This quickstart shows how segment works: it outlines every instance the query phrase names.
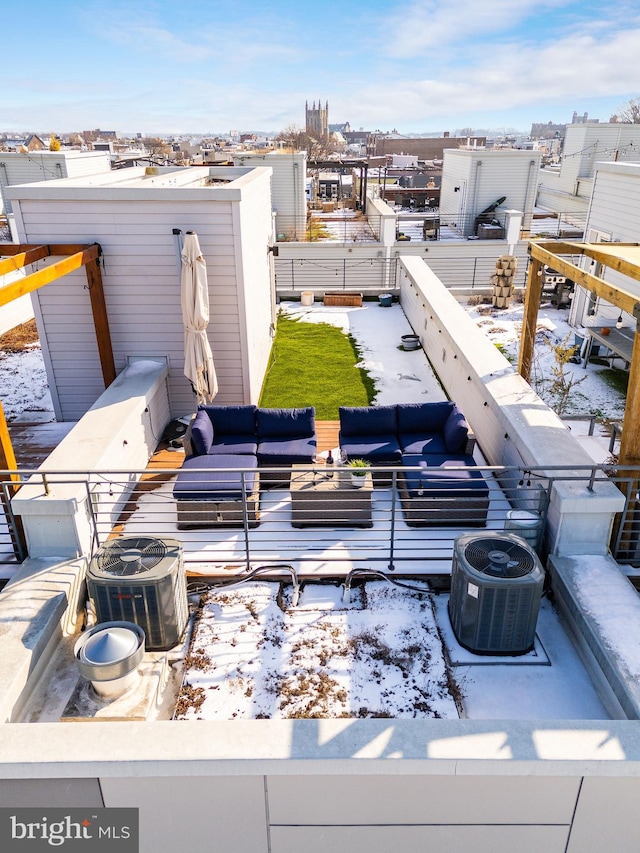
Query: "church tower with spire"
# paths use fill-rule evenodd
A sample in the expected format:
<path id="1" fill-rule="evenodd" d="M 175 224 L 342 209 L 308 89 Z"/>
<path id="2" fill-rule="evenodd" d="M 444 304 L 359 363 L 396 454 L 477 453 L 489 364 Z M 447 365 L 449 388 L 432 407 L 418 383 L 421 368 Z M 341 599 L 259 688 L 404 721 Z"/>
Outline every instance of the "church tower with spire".
<path id="1" fill-rule="evenodd" d="M 306 101 L 305 104 L 305 124 L 306 132 L 319 137 L 327 137 L 329 134 L 328 109 L 328 102 L 327 100 L 323 109 L 319 98 L 317 106 L 314 99 L 311 109 Z"/>

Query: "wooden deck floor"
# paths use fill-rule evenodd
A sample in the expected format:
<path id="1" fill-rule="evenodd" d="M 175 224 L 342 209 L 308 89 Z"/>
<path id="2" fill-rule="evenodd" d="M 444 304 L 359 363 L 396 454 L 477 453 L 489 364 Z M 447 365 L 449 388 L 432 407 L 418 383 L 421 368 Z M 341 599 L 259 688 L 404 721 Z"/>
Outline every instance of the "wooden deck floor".
<path id="1" fill-rule="evenodd" d="M 16 423 L 9 424 L 9 430 L 19 470 L 36 468 L 43 463 L 51 452 L 73 427 L 74 423 L 53 423 L 44 424 Z M 184 460 L 183 453 L 168 450 L 166 444 L 160 444 L 148 463 L 148 470 L 179 468 Z M 339 421 L 317 421 L 316 426 L 319 453 L 338 446 Z"/>
<path id="2" fill-rule="evenodd" d="M 8 424 L 9 432 L 17 464 L 18 470 L 29 470 L 37 468 L 44 462 L 49 455 L 75 425 L 75 422 L 25 423 L 15 422 Z"/>
<path id="3" fill-rule="evenodd" d="M 127 521 L 136 510 L 141 495 L 160 487 L 165 481 L 165 477 L 154 472 L 180 468 L 185 457 L 183 452 L 168 449 L 167 443 L 161 443 L 150 459 L 145 472 L 141 477 L 125 506 L 109 538 L 117 537 L 121 534 Z M 321 421 L 316 423 L 316 430 L 319 453 L 338 446 L 339 421 Z"/>
<path id="4" fill-rule="evenodd" d="M 338 445 L 339 421 L 316 421 L 317 447 L 319 453 L 331 449 L 335 449 Z M 164 469 L 179 468 L 184 460 L 184 453 L 168 450 L 166 444 L 161 444 L 151 458 L 147 467 L 148 471 L 153 471 L 153 469 Z"/>

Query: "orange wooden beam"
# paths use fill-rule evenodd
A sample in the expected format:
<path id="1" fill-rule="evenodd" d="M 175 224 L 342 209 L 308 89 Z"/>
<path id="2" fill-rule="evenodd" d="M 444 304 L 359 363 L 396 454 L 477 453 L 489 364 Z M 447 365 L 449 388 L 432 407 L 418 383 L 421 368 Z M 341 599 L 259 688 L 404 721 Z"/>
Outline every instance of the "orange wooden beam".
<path id="1" fill-rule="evenodd" d="M 22 268 L 34 262 L 50 256 L 50 251 L 48 246 L 40 246 L 31 248 L 15 254 L 10 257 L 0 261 L 0 276 Z"/>
<path id="2" fill-rule="evenodd" d="M 105 387 L 109 386 L 116 378 L 116 372 L 106 304 L 99 260 L 98 256 L 86 264 L 87 285 L 90 297 L 97 343 Z"/>
<path id="3" fill-rule="evenodd" d="M 20 482 L 20 476 L 16 474 L 17 464 L 6 421 L 2 404 L 0 402 L 0 482 Z M 15 518 L 15 525 L 11 531 L 12 543 L 17 559 L 22 560 L 27 552 L 25 535 L 20 518 Z M 10 516 L 8 502 L 20 486 L 12 486 L 8 491 L 4 489 L 0 489 L 0 501 L 5 513 L 5 517 L 9 520 Z"/>
<path id="4" fill-rule="evenodd" d="M 28 244 L 8 243 L 0 242 L 0 257 L 11 257 L 29 251 L 41 248 L 41 244 Z M 58 256 L 63 255 L 71 255 L 89 248 L 92 244 L 77 244 L 46 244 L 49 254 Z"/>
<path id="5" fill-rule="evenodd" d="M 0 307 L 61 277 L 84 266 L 99 257 L 100 249 L 99 244 L 93 244 L 55 263 L 29 275 L 0 289 Z"/>
<path id="6" fill-rule="evenodd" d="M 518 371 L 525 380 L 529 383 L 534 354 L 536 332 L 540 298 L 543 286 L 543 274 L 542 263 L 534 257 L 529 264 L 527 285 L 525 295 L 525 303 L 519 353 Z"/>

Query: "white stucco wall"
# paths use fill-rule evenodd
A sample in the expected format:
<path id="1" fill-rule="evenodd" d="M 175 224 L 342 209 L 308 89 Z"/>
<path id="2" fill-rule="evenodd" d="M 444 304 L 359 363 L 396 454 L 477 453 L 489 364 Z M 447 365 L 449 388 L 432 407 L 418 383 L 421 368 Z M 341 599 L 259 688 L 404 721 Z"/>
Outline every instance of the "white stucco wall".
<path id="1" fill-rule="evenodd" d="M 570 478 L 580 466 L 587 470 L 593 462 L 559 418 L 542 400 L 482 332 L 424 262 L 418 258 L 403 257 L 400 300 L 405 314 L 417 334 L 449 397 L 461 405 L 489 464 L 547 469 L 550 476 L 561 478 L 552 488 L 547 520 L 547 547 L 552 554 L 607 554 L 614 514 L 624 507 L 624 497 L 611 482 L 597 483 L 593 492 L 587 491 L 585 479 L 579 482 L 562 481 L 562 468 Z"/>

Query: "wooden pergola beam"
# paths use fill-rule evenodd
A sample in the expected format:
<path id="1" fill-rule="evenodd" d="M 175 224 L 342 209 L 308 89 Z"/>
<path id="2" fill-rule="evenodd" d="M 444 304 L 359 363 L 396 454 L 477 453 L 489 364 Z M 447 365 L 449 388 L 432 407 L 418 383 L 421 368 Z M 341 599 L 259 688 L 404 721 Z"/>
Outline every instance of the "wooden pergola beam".
<path id="1" fill-rule="evenodd" d="M 109 386 L 116 376 L 115 365 L 99 261 L 101 250 L 99 244 L 57 244 L 41 245 L 0 243 L 0 258 L 4 257 L 8 260 L 0 260 L 0 275 L 47 257 L 63 256 L 63 259 L 27 276 L 0 289 L 0 307 L 45 285 L 73 271 L 85 266 L 98 349 L 105 387 Z"/>
<path id="2" fill-rule="evenodd" d="M 0 307 L 57 279 L 84 266 L 98 258 L 100 253 L 100 248 L 98 244 L 92 244 L 69 256 L 0 289 Z"/>
<path id="3" fill-rule="evenodd" d="M 89 245 L 98 245 L 96 244 L 80 244 L 74 243 L 72 244 L 49 244 L 45 247 L 48 249 L 48 254 L 55 256 L 64 256 L 74 254 L 88 248 Z M 32 250 L 42 248 L 41 244 L 0 243 L 0 257 L 11 257 Z"/>
<path id="4" fill-rule="evenodd" d="M 613 286 L 597 276 L 593 275 L 554 253 L 551 249 L 563 247 L 563 251 L 584 254 L 577 251 L 577 247 L 569 244 L 560 244 L 556 243 L 549 246 L 537 243 L 530 243 L 529 253 L 531 258 L 551 267 L 559 273 L 619 308 L 632 314 L 640 301 L 638 296 L 617 286 Z M 636 269 L 632 264 L 621 262 L 618 271 L 630 277 L 640 281 L 640 269 Z M 602 255 L 601 263 L 613 267 L 613 258 L 608 255 Z M 598 261 L 599 257 L 591 259 Z M 602 254 L 596 252 L 592 254 Z"/>
<path id="5" fill-rule="evenodd" d="M 109 386 L 116 378 L 116 372 L 106 304 L 99 260 L 99 256 L 97 256 L 86 263 L 87 287 L 89 292 L 98 349 L 105 388 Z"/>
<path id="6" fill-rule="evenodd" d="M 14 254 L 8 258 L 0 261 L 0 275 L 4 275 L 19 269 L 21 269 L 30 264 L 49 256 L 51 254 L 48 246 L 40 246 L 26 249 L 25 251 Z"/>
<path id="7" fill-rule="evenodd" d="M 0 289 L 0 307 L 84 266 L 86 270 L 87 284 L 92 310 L 98 350 L 105 387 L 109 386 L 116 378 L 116 372 L 100 267 L 101 247 L 97 244 L 52 244 L 48 245 L 12 244 L 0 244 L 0 269 L 0 276 L 40 260 L 51 257 L 62 256 L 62 260 L 56 262 Z M 16 471 L 17 463 L 3 411 L 0 404 L 0 471 Z M 27 551 L 19 518 L 16 519 L 14 549 L 19 559 Z M 19 474 L 0 474 L 0 482 L 19 481 Z M 5 494 L 2 490 L 0 500 L 5 503 Z"/>
<path id="8" fill-rule="evenodd" d="M 619 465 L 640 465 L 640 334 L 638 325 L 640 321 L 640 298 L 635 294 L 616 285 L 612 285 L 567 261 L 557 253 L 585 256 L 636 281 L 640 281 L 640 244 L 582 244 L 558 241 L 532 241 L 529 245 L 530 264 L 528 278 L 518 368 L 521 375 L 528 381 L 531 365 L 543 275 L 539 275 L 544 264 L 549 266 L 599 297 L 634 316 L 636 320 L 636 330 L 633 347 L 619 456 Z"/>
<path id="9" fill-rule="evenodd" d="M 527 382 L 529 382 L 534 350 L 538 311 L 543 285 L 543 262 L 533 257 L 528 270 L 523 322 L 521 332 L 518 366 L 518 371 Z"/>

